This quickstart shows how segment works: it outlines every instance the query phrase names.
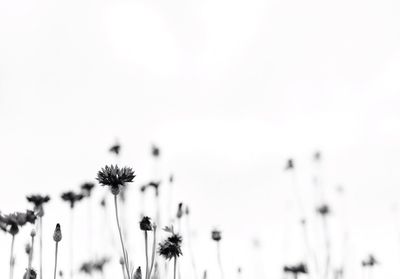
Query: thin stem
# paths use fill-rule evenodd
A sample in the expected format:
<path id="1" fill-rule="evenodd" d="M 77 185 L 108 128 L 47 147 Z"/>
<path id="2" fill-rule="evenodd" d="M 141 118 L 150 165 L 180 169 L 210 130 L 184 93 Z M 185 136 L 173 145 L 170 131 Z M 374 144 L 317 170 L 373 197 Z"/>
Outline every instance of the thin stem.
<path id="1" fill-rule="evenodd" d="M 188 248 L 191 260 L 192 268 L 196 279 L 197 278 L 198 278 L 197 274 L 197 270 L 194 256 L 193 251 L 191 244 L 191 234 L 189 222 L 189 216 L 186 216 L 186 227 L 188 236 L 187 240 Z"/>
<path id="2" fill-rule="evenodd" d="M 58 254 L 58 242 L 56 242 L 55 251 L 55 259 L 54 274 L 54 279 L 56 279 L 57 266 Z"/>
<path id="3" fill-rule="evenodd" d="M 127 277 L 128 279 L 132 278 L 130 276 L 128 264 L 127 259 L 126 251 L 125 247 L 121 230 L 118 214 L 118 208 L 117 195 L 114 195 L 114 200 L 115 210 L 116 220 L 118 228 L 120 239 L 122 248 L 123 256 L 124 256 L 125 268 L 127 273 Z"/>
<path id="4" fill-rule="evenodd" d="M 73 264 L 74 254 L 74 239 L 73 235 L 74 219 L 74 212 L 73 208 L 71 208 L 70 213 L 70 278 L 72 279 L 73 277 L 73 270 L 74 262 Z"/>
<path id="5" fill-rule="evenodd" d="M 11 249 L 10 256 L 10 279 L 14 278 L 13 277 L 14 260 L 14 256 L 13 255 L 14 249 L 15 235 L 12 235 Z"/>
<path id="6" fill-rule="evenodd" d="M 44 217 L 40 217 L 39 219 L 40 233 L 40 240 L 39 238 L 40 246 L 40 279 L 44 278 L 43 277 L 43 223 L 42 218 Z"/>
<path id="7" fill-rule="evenodd" d="M 217 245 L 217 253 L 219 268 L 220 268 L 221 278 L 222 279 L 224 278 L 224 275 L 222 265 L 221 254 L 220 247 L 220 243 L 218 240 Z"/>
<path id="8" fill-rule="evenodd" d="M 329 277 L 330 261 L 330 249 L 331 245 L 329 235 L 327 222 L 326 218 L 328 217 L 324 216 L 323 217 L 323 226 L 325 238 L 326 259 L 325 265 L 326 263 L 325 270 L 325 277 L 323 278 L 327 278 Z"/>
<path id="9" fill-rule="evenodd" d="M 121 265 L 123 276 L 124 279 L 126 279 L 125 271 L 123 262 Z"/>
<path id="10" fill-rule="evenodd" d="M 146 264 L 145 279 L 148 279 L 149 275 L 148 273 L 149 269 L 148 258 L 148 237 L 147 230 L 144 231 L 145 239 L 145 250 Z"/>
<path id="11" fill-rule="evenodd" d="M 157 228 L 158 227 L 154 226 L 153 233 L 153 241 L 152 254 L 152 258 L 150 267 L 149 276 L 148 274 L 149 278 L 147 279 L 150 279 L 154 264 L 155 260 L 156 244 L 156 232 Z"/>
<path id="12" fill-rule="evenodd" d="M 32 263 L 34 242 L 34 236 L 32 236 L 31 239 L 31 247 L 29 255 L 28 267 L 27 278 L 24 279 L 30 279 L 30 272 L 32 268 Z"/>
<path id="13" fill-rule="evenodd" d="M 177 258 L 175 255 L 174 260 L 174 277 L 172 278 L 176 279 L 176 272 L 177 262 Z"/>

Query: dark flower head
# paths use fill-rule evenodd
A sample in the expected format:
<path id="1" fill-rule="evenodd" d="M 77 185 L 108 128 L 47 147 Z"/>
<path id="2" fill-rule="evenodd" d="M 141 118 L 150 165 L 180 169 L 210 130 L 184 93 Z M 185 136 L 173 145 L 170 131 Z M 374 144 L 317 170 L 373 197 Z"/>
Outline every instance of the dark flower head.
<path id="1" fill-rule="evenodd" d="M 35 270 L 34 269 L 30 269 L 28 272 L 28 268 L 23 276 L 23 279 L 35 279 L 37 278 L 37 274 Z M 29 277 L 28 275 L 29 273 Z"/>
<path id="2" fill-rule="evenodd" d="M 157 146 L 153 144 L 151 148 L 151 150 L 152 156 L 156 158 L 160 156 L 160 150 L 158 146 L 157 148 Z"/>
<path id="3" fill-rule="evenodd" d="M 62 239 L 62 234 L 60 224 L 57 223 L 56 226 L 53 236 L 53 240 L 56 242 L 60 242 Z"/>
<path id="4" fill-rule="evenodd" d="M 79 270 L 81 272 L 86 274 L 91 275 L 93 270 L 93 266 L 91 262 L 86 262 L 82 264 Z"/>
<path id="5" fill-rule="evenodd" d="M 283 271 L 286 273 L 291 273 L 297 275 L 301 273 L 306 274 L 308 273 L 308 269 L 306 265 L 304 263 L 300 263 L 296 265 L 284 266 Z"/>
<path id="6" fill-rule="evenodd" d="M 317 207 L 317 213 L 321 215 L 322 216 L 326 216 L 331 213 L 329 206 L 326 204 L 322 204 L 321 206 Z"/>
<path id="7" fill-rule="evenodd" d="M 111 165 L 112 166 L 106 166 L 99 171 L 97 175 L 97 179 L 102 186 L 110 186 L 111 188 L 111 192 L 115 195 L 119 194 L 120 190 L 120 186 L 121 187 L 125 186 L 126 183 L 131 182 L 132 182 L 135 177 L 134 170 L 133 172 L 132 168 L 126 167 L 121 168 L 121 170 L 116 164 L 115 166 Z"/>
<path id="8" fill-rule="evenodd" d="M 140 229 L 143 231 L 150 231 L 152 230 L 152 226 L 150 217 L 146 216 L 144 216 L 140 222 Z"/>
<path id="9" fill-rule="evenodd" d="M 139 266 L 134 273 L 133 278 L 134 279 L 142 279 L 142 276 L 141 267 Z"/>
<path id="10" fill-rule="evenodd" d="M 73 208 L 74 208 L 76 202 L 80 201 L 82 200 L 84 196 L 81 194 L 75 193 L 71 191 L 66 192 L 62 193 L 61 198 L 64 201 L 68 202 L 70 205 L 71 210 Z"/>
<path id="11" fill-rule="evenodd" d="M 174 182 L 174 176 L 172 173 L 169 178 L 169 182 L 172 183 Z"/>
<path id="12" fill-rule="evenodd" d="M 19 227 L 20 227 L 24 226 L 27 222 L 34 224 L 35 220 L 36 220 L 36 216 L 33 211 L 28 210 L 24 213 L 18 212 L 6 215 L 1 215 L 0 213 L 0 229 L 11 234 L 12 235 L 16 235 L 19 231 Z"/>
<path id="13" fill-rule="evenodd" d="M 176 234 L 171 234 L 173 235 L 169 237 L 165 240 L 159 244 L 159 251 L 158 249 L 159 254 L 165 258 L 165 259 L 170 260 L 173 258 L 176 258 L 183 254 L 182 253 L 181 248 L 182 238 L 180 235 Z"/>
<path id="14" fill-rule="evenodd" d="M 91 196 L 91 193 L 93 189 L 95 186 L 95 184 L 91 182 L 87 182 L 81 185 L 81 189 L 84 195 L 84 196 L 89 197 Z"/>
<path id="15" fill-rule="evenodd" d="M 106 206 L 106 200 L 107 199 L 103 198 L 100 203 L 101 207 L 105 208 Z"/>
<path id="16" fill-rule="evenodd" d="M 119 143 L 118 143 L 114 144 L 114 145 L 110 147 L 109 151 L 112 153 L 113 153 L 118 156 L 120 152 L 121 146 Z"/>
<path id="17" fill-rule="evenodd" d="M 178 204 L 178 206 L 177 215 L 176 215 L 179 220 L 183 215 L 183 204 L 182 202 Z"/>
<path id="18" fill-rule="evenodd" d="M 50 201 L 50 197 L 47 195 L 44 196 L 40 195 L 31 195 L 26 197 L 28 201 L 34 204 L 35 210 L 43 206 L 43 204 L 44 204 Z"/>
<path id="19" fill-rule="evenodd" d="M 291 159 L 288 159 L 285 167 L 285 170 L 290 170 L 294 169 L 294 163 L 293 159 L 289 158 Z"/>
<path id="20" fill-rule="evenodd" d="M 218 230 L 214 230 L 211 232 L 211 236 L 212 240 L 217 241 L 217 242 L 221 240 L 222 238 L 221 233 L 222 232 Z"/>
<path id="21" fill-rule="evenodd" d="M 321 152 L 320 151 L 316 151 L 313 156 L 314 161 L 319 162 L 321 159 Z"/>
<path id="22" fill-rule="evenodd" d="M 374 256 L 370 254 L 366 259 L 362 261 L 362 266 L 365 267 L 372 267 L 378 264 L 378 262 Z"/>
<path id="23" fill-rule="evenodd" d="M 25 253 L 29 255 L 31 251 L 31 247 L 30 243 L 27 243 L 25 246 Z"/>
<path id="24" fill-rule="evenodd" d="M 100 272 L 101 274 L 104 270 L 104 266 L 110 261 L 109 258 L 105 257 L 102 258 L 93 262 L 93 268 L 94 270 Z"/>

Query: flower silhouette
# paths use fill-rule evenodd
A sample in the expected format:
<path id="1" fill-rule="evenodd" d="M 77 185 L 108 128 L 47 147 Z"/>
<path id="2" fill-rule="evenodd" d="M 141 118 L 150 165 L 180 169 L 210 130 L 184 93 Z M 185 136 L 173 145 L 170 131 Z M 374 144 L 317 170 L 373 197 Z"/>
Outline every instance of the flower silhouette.
<path id="1" fill-rule="evenodd" d="M 136 175 L 135 176 L 134 172 L 131 168 L 127 167 L 119 168 L 116 164 L 115 166 L 111 165 L 112 166 L 106 166 L 99 171 L 96 178 L 102 186 L 107 186 L 111 187 L 111 191 L 114 195 L 118 195 L 121 187 L 125 186 L 127 182 L 132 182 Z"/>
<path id="2" fill-rule="evenodd" d="M 82 200 L 84 196 L 81 194 L 76 193 L 71 191 L 69 191 L 61 194 L 61 199 L 64 201 L 69 203 L 71 209 L 74 208 L 76 202 L 80 201 Z"/>

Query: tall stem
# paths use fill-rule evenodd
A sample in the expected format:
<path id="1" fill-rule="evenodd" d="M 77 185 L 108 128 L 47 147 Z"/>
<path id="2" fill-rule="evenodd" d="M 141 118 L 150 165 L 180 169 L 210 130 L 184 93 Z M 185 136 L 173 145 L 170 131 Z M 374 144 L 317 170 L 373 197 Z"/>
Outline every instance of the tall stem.
<path id="1" fill-rule="evenodd" d="M 32 267 L 33 250 L 34 248 L 34 236 L 32 236 L 31 239 L 31 247 L 29 255 L 28 267 L 27 278 L 24 279 L 30 279 L 30 274 Z"/>
<path id="2" fill-rule="evenodd" d="M 114 200 L 115 210 L 116 220 L 118 228 L 120 239 L 121 243 L 125 266 L 127 277 L 128 279 L 132 278 L 130 276 L 128 264 L 126 252 L 120 225 L 118 214 L 118 208 L 117 195 L 114 195 Z"/>
<path id="3" fill-rule="evenodd" d="M 224 278 L 224 275 L 222 265 L 221 254 L 220 247 L 220 243 L 221 242 L 217 241 L 217 253 L 219 268 L 220 268 L 221 278 L 222 279 Z"/>
<path id="4" fill-rule="evenodd" d="M 54 274 L 54 279 L 56 279 L 57 266 L 58 254 L 58 242 L 56 242 L 55 251 L 55 259 Z"/>
<path id="5" fill-rule="evenodd" d="M 156 244 L 156 231 L 157 227 L 155 226 L 154 225 L 153 234 L 153 240 L 152 255 L 152 259 L 150 267 L 149 276 L 148 274 L 149 278 L 147 279 L 150 279 L 154 264 L 155 260 Z"/>
<path id="6" fill-rule="evenodd" d="M 13 279 L 13 275 L 14 263 L 14 257 L 13 255 L 14 249 L 15 235 L 12 235 L 11 249 L 10 256 L 10 275 L 9 273 L 10 279 Z"/>
<path id="7" fill-rule="evenodd" d="M 40 233 L 40 240 L 39 238 L 40 246 L 40 278 L 41 279 L 43 278 L 43 223 L 42 218 L 44 217 L 40 217 L 39 219 Z"/>
<path id="8" fill-rule="evenodd" d="M 148 260 L 148 237 L 147 230 L 144 231 L 145 239 L 145 250 L 146 264 L 145 279 L 148 279 L 149 275 L 148 273 L 149 269 Z"/>
<path id="9" fill-rule="evenodd" d="M 172 278 L 176 279 L 176 274 L 177 262 L 177 258 L 175 255 L 174 260 L 174 277 Z"/>
<path id="10" fill-rule="evenodd" d="M 74 239 L 73 235 L 74 219 L 74 210 L 75 209 L 71 208 L 70 213 L 70 278 L 72 279 L 73 277 L 73 270 L 74 262 L 73 264 L 74 254 Z"/>

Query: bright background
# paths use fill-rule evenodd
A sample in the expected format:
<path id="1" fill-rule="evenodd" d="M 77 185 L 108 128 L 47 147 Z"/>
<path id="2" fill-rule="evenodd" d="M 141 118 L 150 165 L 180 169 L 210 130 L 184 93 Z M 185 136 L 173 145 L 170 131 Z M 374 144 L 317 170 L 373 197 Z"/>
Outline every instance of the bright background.
<path id="1" fill-rule="evenodd" d="M 244 278 L 262 277 L 279 278 L 283 264 L 298 261 L 303 252 L 290 177 L 282 171 L 287 157 L 295 157 L 297 186 L 316 228 L 320 225 L 314 215 L 312 154 L 317 149 L 322 151 L 323 159 L 320 174 L 333 211 L 331 223 L 336 266 L 340 263 L 340 254 L 348 254 L 348 278 L 361 278 L 360 261 L 372 251 L 381 263 L 376 271 L 377 278 L 399 278 L 400 231 L 396 229 L 396 204 L 399 200 L 400 116 L 400 2 L 395 0 L 282 1 L 272 0 L 180 0 L 52 1 L 0 0 L 0 178 L 1 183 L 0 210 L 5 213 L 26 209 L 25 194 L 48 193 L 53 197 L 46 214 L 45 277 L 51 276 L 53 260 L 53 243 L 51 238 L 55 223 L 59 221 L 68 232 L 68 207 L 57 199 L 62 191 L 78 188 L 83 181 L 93 180 L 100 166 L 116 161 L 106 150 L 118 139 L 123 146 L 121 163 L 132 166 L 137 172 L 136 182 L 131 185 L 129 215 L 134 251 L 138 264 L 143 264 L 142 237 L 137 229 L 138 187 L 153 177 L 154 163 L 150 155 L 151 142 L 161 146 L 162 157 L 157 168 L 165 179 L 172 172 L 176 176 L 174 202 L 183 201 L 190 205 L 192 229 L 195 234 L 193 245 L 200 270 L 207 268 L 211 278 L 218 278 L 214 244 L 209 240 L 211 228 L 218 227 L 223 231 L 223 255 L 227 277 L 232 277 L 238 264 L 244 268 Z M 118 253 L 100 241 L 105 228 L 100 210 L 94 209 L 95 234 L 92 239 L 97 251 L 107 248 L 111 257 Z M 75 233 L 77 250 L 87 244 L 87 233 L 81 230 L 87 221 L 84 204 L 77 206 L 78 224 L 82 225 Z M 0 234 L 0 270 L 8 271 L 9 236 Z M 68 268 L 68 239 L 66 235 L 61 247 L 61 268 Z M 17 237 L 17 251 L 21 254 L 29 233 L 29 229 Z M 26 259 L 19 258 L 15 278 L 21 278 Z M 76 257 L 77 264 L 87 257 L 85 248 Z M 341 197 L 334 191 L 338 185 L 343 185 L 345 192 Z M 116 233 L 111 207 L 109 229 Z M 261 242 L 261 248 L 255 251 L 252 243 L 255 238 Z M 342 240 L 344 230 L 349 235 L 345 246 Z M 103 197 L 102 189 L 96 193 L 96 198 Z M 318 243 L 317 228 L 314 232 Z"/>

